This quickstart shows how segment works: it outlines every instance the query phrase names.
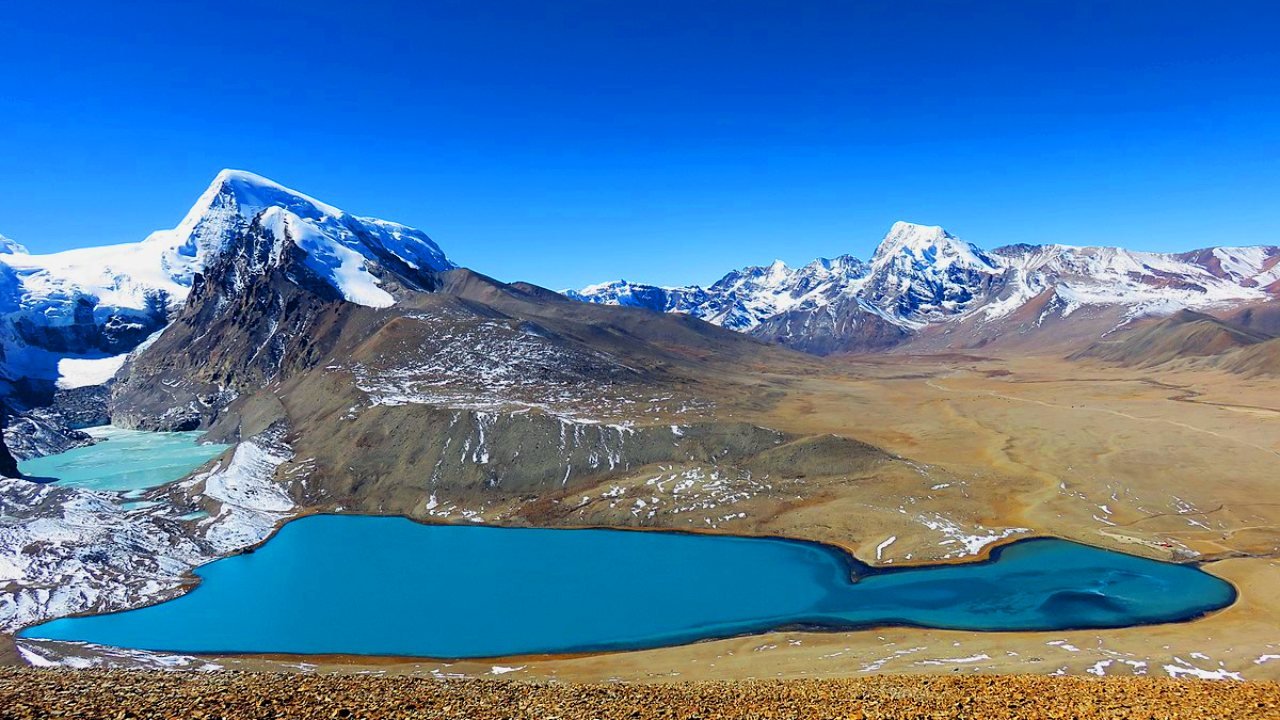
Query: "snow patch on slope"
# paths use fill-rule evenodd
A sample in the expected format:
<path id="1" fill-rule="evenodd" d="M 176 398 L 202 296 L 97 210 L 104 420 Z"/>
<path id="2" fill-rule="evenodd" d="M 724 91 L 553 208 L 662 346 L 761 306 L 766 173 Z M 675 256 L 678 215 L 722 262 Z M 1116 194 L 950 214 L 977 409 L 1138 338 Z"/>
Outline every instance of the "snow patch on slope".
<path id="1" fill-rule="evenodd" d="M 262 226 L 276 238 L 277 244 L 292 242 L 306 254 L 306 265 L 339 291 L 347 301 L 371 307 L 384 308 L 395 304 L 395 299 L 379 286 L 381 282 L 369 272 L 367 259 L 356 251 L 336 240 L 311 221 L 306 220 L 281 207 L 270 207 L 259 216 Z"/>
<path id="2" fill-rule="evenodd" d="M 129 357 L 130 353 L 124 353 L 118 355 L 95 359 L 61 358 L 57 365 L 58 379 L 56 384 L 59 389 L 70 389 L 103 384 L 112 379 Z"/>
<path id="3" fill-rule="evenodd" d="M 268 537 L 276 525 L 294 511 L 295 505 L 283 488 L 273 482 L 276 469 L 292 457 L 292 451 L 278 439 L 282 433 L 278 431 L 237 444 L 229 464 L 194 476 L 184 484 L 188 487 L 198 487 L 203 482 L 203 494 L 221 503 L 219 513 L 202 523 L 208 526 L 205 537 L 217 552 L 227 552 L 259 543 Z"/>
<path id="4" fill-rule="evenodd" d="M 206 498 L 219 506 L 214 515 L 193 524 L 186 509 L 163 503 L 140 510 L 125 510 L 126 495 L 94 491 L 56 484 L 39 484 L 20 479 L 0 478 L 0 632 L 12 633 L 25 626 L 77 613 L 120 610 L 172 597 L 184 587 L 188 575 L 194 567 L 266 540 L 278 524 L 292 516 L 296 508 L 285 490 L 274 482 L 275 470 L 293 455 L 277 429 L 240 443 L 229 462 L 176 485 L 193 493 L 191 500 Z"/>
<path id="5" fill-rule="evenodd" d="M 12 633 L 22 627 L 56 617 L 93 610 L 121 609 L 146 598 L 168 597 L 181 586 L 181 577 L 191 568 L 209 559 L 195 540 L 183 536 L 175 520 L 161 516 L 129 513 L 121 506 L 120 495 L 5 478 L 0 480 L 0 565 L 0 632 Z"/>

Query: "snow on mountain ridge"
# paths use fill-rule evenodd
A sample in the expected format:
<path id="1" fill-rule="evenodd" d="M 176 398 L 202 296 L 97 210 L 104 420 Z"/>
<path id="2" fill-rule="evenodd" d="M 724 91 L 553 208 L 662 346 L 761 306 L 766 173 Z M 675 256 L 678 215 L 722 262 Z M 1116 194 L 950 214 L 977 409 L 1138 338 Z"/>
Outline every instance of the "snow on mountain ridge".
<path id="1" fill-rule="evenodd" d="M 395 302 L 375 274 L 405 277 L 404 287 L 421 288 L 420 274 L 455 267 L 427 235 L 406 225 L 351 215 L 338 208 L 254 174 L 238 170 L 221 170 L 175 228 L 153 232 L 140 242 L 33 255 L 13 241 L 0 240 L 0 344 L 4 345 L 7 375 L 56 378 L 58 361 L 65 357 L 96 359 L 124 353 L 167 322 L 167 316 L 184 302 L 196 275 L 231 250 L 231 244 L 241 238 L 256 218 L 266 215 L 303 252 L 305 265 L 352 302 L 383 308 Z"/>
<path id="2" fill-rule="evenodd" d="M 788 333 L 828 332 L 833 327 L 868 327 L 855 319 L 872 315 L 911 334 L 940 323 L 975 317 L 984 323 L 1008 318 L 1036 297 L 1049 297 L 1040 313 L 1054 312 L 1065 318 L 1084 306 L 1123 306 L 1127 319 L 1191 308 L 1202 308 L 1262 300 L 1280 293 L 1280 249 L 1273 247 L 1219 247 L 1177 254 L 1131 251 L 1120 248 L 1016 244 L 988 252 L 937 227 L 897 221 L 878 245 L 868 264 L 846 255 L 834 260 L 818 259 L 795 271 L 779 263 L 733 271 L 705 290 L 695 286 L 676 289 L 613 283 L 606 294 L 594 286 L 569 295 L 579 300 L 617 304 L 613 298 L 633 296 L 641 286 L 646 297 L 678 292 L 687 305 L 647 306 L 654 310 L 684 312 L 732 329 L 762 333 L 786 343 L 795 340 Z M 850 314 L 848 323 L 816 318 L 816 311 Z M 888 331 L 872 323 L 879 344 Z"/>
<path id="3" fill-rule="evenodd" d="M 379 286 L 381 282 L 366 269 L 366 258 L 345 244 L 337 242 L 314 223 L 304 219 L 284 208 L 273 205 L 258 215 L 261 226 L 275 237 L 275 245 L 271 254 L 271 263 L 278 263 L 284 245 L 291 242 L 299 247 L 306 255 L 304 263 L 318 275 L 340 291 L 348 302 L 379 308 L 390 307 L 396 300 Z"/>
<path id="4" fill-rule="evenodd" d="M 927 226 L 898 220 L 894 224 L 874 252 L 871 263 L 874 267 L 899 261 L 905 256 L 919 263 L 923 263 L 943 269 L 955 264 L 990 272 L 997 272 L 998 266 L 992 258 L 972 244 L 955 237 L 940 226 Z"/>
<path id="5" fill-rule="evenodd" d="M 145 308 L 145 290 L 167 290 L 174 302 L 181 303 L 194 275 L 225 250 L 228 243 L 247 228 L 252 219 L 271 207 L 286 210 L 295 220 L 296 227 L 333 236 L 335 242 L 353 250 L 370 239 L 377 247 L 414 270 L 443 270 L 453 267 L 435 243 L 418 230 L 397 223 L 349 215 L 338 208 L 246 171 L 221 170 L 176 228 L 153 232 L 140 243 L 74 249 L 53 254 L 0 257 L 0 262 L 14 268 L 23 281 L 22 301 L 25 307 L 44 305 L 48 299 L 69 299 L 79 295 L 95 297 L 100 308 Z M 312 243 L 312 247 L 323 256 L 341 252 Z M 359 253 L 372 260 L 374 251 Z"/>
<path id="6" fill-rule="evenodd" d="M 220 172 L 176 228 L 152 233 L 142 244 L 161 246 L 163 261 L 188 286 L 191 276 L 226 251 L 228 243 L 243 232 L 255 217 L 272 208 L 285 210 L 296 219 L 298 228 L 306 227 L 331 239 L 333 244 L 316 242 L 314 233 L 306 234 L 313 249 L 323 257 L 336 262 L 339 255 L 349 259 L 336 245 L 342 245 L 371 261 L 377 250 L 384 250 L 413 270 L 443 270 L 453 267 L 438 246 L 423 233 L 405 225 L 351 215 L 340 209 L 263 177 L 246 171 L 226 169 Z M 360 248 L 371 241 L 379 248 Z M 385 306 L 383 298 L 378 298 L 379 306 Z"/>
<path id="7" fill-rule="evenodd" d="M 999 255 L 1010 279 L 1008 283 L 1028 299 L 1051 289 L 1062 302 L 1061 316 L 1068 316 L 1081 307 L 1116 305 L 1127 306 L 1126 319 L 1167 314 L 1186 308 L 1207 308 L 1234 303 L 1266 300 L 1268 295 L 1264 288 L 1280 278 L 1280 270 L 1273 262 L 1280 257 L 1280 248 L 1265 246 L 1239 248 L 1223 247 L 1175 254 L 1134 251 L 1116 247 L 1044 245 L 1030 247 Z M 995 304 L 982 309 L 988 317 L 1000 316 Z M 1218 272 L 1204 261 L 1211 256 L 1224 271 Z"/>

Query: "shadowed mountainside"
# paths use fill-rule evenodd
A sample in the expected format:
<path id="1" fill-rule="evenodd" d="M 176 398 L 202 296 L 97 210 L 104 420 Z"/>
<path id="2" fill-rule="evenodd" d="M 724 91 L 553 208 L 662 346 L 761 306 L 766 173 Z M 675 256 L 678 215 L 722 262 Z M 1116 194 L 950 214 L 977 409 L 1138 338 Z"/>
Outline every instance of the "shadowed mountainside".
<path id="1" fill-rule="evenodd" d="M 21 477 L 16 461 L 9 450 L 2 434 L 0 434 L 0 477 Z M 3 404 L 0 402 L 0 422 L 2 422 L 5 415 Z"/>

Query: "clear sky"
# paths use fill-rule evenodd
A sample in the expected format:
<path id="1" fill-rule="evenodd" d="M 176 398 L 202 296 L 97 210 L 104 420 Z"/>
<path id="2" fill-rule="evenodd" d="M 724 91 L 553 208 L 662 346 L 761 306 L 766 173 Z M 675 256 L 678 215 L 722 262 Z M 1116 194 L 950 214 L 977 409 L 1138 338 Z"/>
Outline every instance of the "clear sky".
<path id="1" fill-rule="evenodd" d="M 556 288 L 615 278 L 661 283 L 710 282 L 730 268 L 780 258 L 792 264 L 848 252 L 866 257 L 894 219 L 939 224 L 984 247 L 1017 242 L 1059 242 L 1170 250 L 1214 244 L 1280 243 L 1280 12 L 1274 2 L 1139 1 L 1061 2 L 578 0 L 487 2 L 100 2 L 4 2 L 0 9 L 0 232 L 38 251 L 140 239 L 153 229 L 173 227 L 220 168 L 250 169 L 355 213 L 400 221 L 428 231 L 456 261 L 505 280 L 525 279 Z"/>

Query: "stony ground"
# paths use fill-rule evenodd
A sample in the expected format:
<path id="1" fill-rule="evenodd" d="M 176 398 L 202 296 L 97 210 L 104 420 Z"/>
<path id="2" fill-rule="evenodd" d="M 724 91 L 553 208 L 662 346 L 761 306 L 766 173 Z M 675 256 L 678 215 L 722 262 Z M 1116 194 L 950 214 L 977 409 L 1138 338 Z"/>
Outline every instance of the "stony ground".
<path id="1" fill-rule="evenodd" d="M 988 720 L 1007 718 L 1195 718 L 1233 720 L 1280 717 L 1280 684 L 1132 678 L 1093 679 L 1038 676 L 905 677 L 888 675 L 848 680 L 754 681 L 656 684 L 537 684 L 503 681 L 259 673 L 4 669 L 0 671 L 0 718 L 247 718 L 430 718 L 570 720 L 596 718 L 970 718 Z"/>

